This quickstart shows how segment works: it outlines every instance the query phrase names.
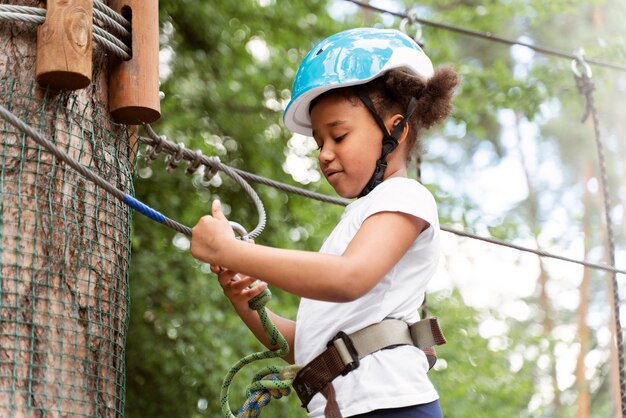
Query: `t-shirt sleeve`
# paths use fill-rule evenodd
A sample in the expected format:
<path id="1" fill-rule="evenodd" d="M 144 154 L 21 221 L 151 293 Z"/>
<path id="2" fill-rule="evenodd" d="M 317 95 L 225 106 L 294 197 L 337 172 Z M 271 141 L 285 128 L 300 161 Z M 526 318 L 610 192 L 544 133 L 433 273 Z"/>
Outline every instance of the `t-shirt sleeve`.
<path id="1" fill-rule="evenodd" d="M 376 192 L 365 209 L 363 221 L 372 215 L 381 212 L 402 212 L 423 219 L 431 225 L 438 226 L 438 219 L 436 203 L 431 193 L 421 184 L 414 180 L 405 178 L 399 178 L 386 181 L 377 187 L 372 193 Z"/>

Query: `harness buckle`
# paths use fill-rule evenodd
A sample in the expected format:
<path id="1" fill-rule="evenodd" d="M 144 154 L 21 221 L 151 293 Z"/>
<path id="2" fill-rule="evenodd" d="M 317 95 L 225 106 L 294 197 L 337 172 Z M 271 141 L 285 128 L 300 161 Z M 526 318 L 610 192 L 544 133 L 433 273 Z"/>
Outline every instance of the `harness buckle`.
<path id="1" fill-rule="evenodd" d="M 344 376 L 350 372 L 359 367 L 360 363 L 358 352 L 355 347 L 349 335 L 342 331 L 340 331 L 328 342 L 327 347 L 334 346 L 346 366 L 340 375 Z"/>

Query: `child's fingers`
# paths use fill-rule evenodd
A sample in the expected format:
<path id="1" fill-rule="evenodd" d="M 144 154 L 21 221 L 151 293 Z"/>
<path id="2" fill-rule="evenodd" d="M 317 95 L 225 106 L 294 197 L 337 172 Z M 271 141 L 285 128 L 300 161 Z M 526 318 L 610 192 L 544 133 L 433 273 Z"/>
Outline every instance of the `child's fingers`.
<path id="1" fill-rule="evenodd" d="M 215 219 L 223 220 L 227 220 L 221 209 L 221 202 L 218 200 L 214 200 L 212 204 L 212 214 Z"/>
<path id="2" fill-rule="evenodd" d="M 221 272 L 217 273 L 218 281 L 219 283 L 223 288 L 236 280 L 235 275 L 236 277 L 236 273 L 229 270 L 227 270 L 223 269 Z"/>
<path id="3" fill-rule="evenodd" d="M 234 280 L 229 283 L 229 286 L 234 290 L 239 291 L 243 290 L 254 283 L 256 280 L 255 278 L 248 276 L 237 275 L 238 279 L 239 280 Z"/>
<path id="4" fill-rule="evenodd" d="M 263 292 L 267 287 L 267 283 L 265 282 L 259 281 L 257 285 L 251 288 L 246 289 L 240 294 L 249 300 L 257 296 Z"/>

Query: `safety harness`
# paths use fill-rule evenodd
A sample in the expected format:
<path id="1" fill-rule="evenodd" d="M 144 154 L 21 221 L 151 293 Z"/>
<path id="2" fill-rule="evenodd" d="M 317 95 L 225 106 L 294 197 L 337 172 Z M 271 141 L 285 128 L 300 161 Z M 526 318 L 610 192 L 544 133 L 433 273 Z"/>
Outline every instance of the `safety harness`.
<path id="1" fill-rule="evenodd" d="M 446 340 L 436 317 L 429 317 L 409 326 L 404 321 L 396 319 L 386 319 L 349 335 L 340 331 L 334 338 L 329 341 L 325 350 L 302 368 L 297 374 L 293 382 L 293 387 L 302 403 L 305 409 L 315 394 L 319 392 L 325 396 L 327 400 L 325 411 L 326 418 L 337 418 L 341 417 L 335 397 L 332 381 L 340 375 L 345 375 L 359 367 L 361 359 L 375 352 L 403 345 L 412 345 L 421 349 L 427 354 L 429 369 L 433 367 L 436 361 L 434 346 L 445 344 Z"/>

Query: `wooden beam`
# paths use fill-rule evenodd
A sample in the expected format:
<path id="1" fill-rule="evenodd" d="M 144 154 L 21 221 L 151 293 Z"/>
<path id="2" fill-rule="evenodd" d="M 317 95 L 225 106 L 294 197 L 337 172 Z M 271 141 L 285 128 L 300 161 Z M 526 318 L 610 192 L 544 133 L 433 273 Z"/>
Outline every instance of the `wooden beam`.
<path id="1" fill-rule="evenodd" d="M 36 80 L 40 85 L 59 90 L 78 90 L 86 87 L 91 83 L 92 67 L 92 28 L 93 4 L 91 0 L 47 0 L 46 21 L 38 28 L 36 66 Z"/>
<path id="2" fill-rule="evenodd" d="M 126 124 L 137 124 L 155 122 L 160 116 L 159 79 L 159 39 L 158 0 L 109 0 L 109 6 L 130 20 L 132 25 L 131 38 L 132 58 L 127 61 L 116 60 L 111 66 L 109 85 L 109 107 L 112 117 L 118 122 Z"/>

